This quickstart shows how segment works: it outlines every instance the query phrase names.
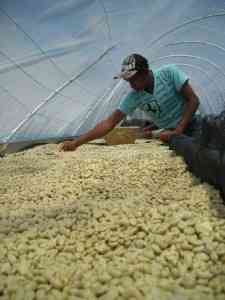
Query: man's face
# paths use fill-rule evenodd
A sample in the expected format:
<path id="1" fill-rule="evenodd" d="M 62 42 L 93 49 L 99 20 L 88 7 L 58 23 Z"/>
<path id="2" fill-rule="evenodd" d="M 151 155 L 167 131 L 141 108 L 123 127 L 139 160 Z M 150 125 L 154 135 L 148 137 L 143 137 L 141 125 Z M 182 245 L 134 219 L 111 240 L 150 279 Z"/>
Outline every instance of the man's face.
<path id="1" fill-rule="evenodd" d="M 138 72 L 139 73 L 137 73 L 126 81 L 130 82 L 129 83 L 131 87 L 132 88 L 137 91 L 142 91 L 144 90 L 146 86 L 146 82 L 147 74 Z"/>

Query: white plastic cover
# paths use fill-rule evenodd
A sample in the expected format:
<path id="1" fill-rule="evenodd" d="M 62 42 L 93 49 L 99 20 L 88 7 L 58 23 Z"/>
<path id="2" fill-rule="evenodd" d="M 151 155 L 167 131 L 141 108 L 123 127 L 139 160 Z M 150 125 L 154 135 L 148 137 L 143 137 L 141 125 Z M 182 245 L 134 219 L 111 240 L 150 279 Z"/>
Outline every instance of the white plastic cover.
<path id="1" fill-rule="evenodd" d="M 164 64 L 175 63 L 189 75 L 192 84 L 200 98 L 201 104 L 200 109 L 201 113 L 217 113 L 224 109 L 225 89 L 225 2 L 221 0 L 163 0 L 159 1 L 155 0 L 44 0 L 35 1 L 27 0 L 1 0 L 0 6 L 0 142 L 8 143 L 79 135 L 89 129 L 113 111 L 129 88 L 124 82 L 113 80 L 113 76 L 119 71 L 122 59 L 133 52 L 142 54 L 148 58 L 151 66 L 156 68 Z"/>

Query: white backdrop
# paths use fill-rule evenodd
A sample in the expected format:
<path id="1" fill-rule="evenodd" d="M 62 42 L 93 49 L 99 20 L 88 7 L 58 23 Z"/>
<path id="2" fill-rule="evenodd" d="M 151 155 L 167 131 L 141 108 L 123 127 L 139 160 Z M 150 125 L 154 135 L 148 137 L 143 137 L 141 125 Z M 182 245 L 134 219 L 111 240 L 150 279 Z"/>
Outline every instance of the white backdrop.
<path id="1" fill-rule="evenodd" d="M 63 0 L 22 0 L 18 1 L 8 0 L 1 0 L 0 7 L 0 143 L 8 143 L 78 135 L 93 127 L 96 123 L 106 117 L 118 104 L 128 90 L 126 83 L 113 80 L 113 76 L 119 71 L 122 59 L 132 52 L 140 53 L 148 58 L 151 66 L 156 68 L 164 64 L 175 63 L 188 74 L 201 102 L 200 113 L 217 113 L 224 109 L 225 85 L 225 2 L 221 0 L 160 0 Z"/>

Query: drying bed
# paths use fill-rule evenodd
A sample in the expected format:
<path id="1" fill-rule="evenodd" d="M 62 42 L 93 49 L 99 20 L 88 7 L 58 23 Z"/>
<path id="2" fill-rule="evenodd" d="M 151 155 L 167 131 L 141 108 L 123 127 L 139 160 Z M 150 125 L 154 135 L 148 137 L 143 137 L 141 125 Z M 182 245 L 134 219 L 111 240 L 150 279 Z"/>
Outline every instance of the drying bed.
<path id="1" fill-rule="evenodd" d="M 225 209 L 218 191 L 209 185 L 201 182 L 188 171 L 183 160 L 159 142 L 144 143 L 140 141 L 133 145 L 108 146 L 92 144 L 82 146 L 74 152 L 68 153 L 58 152 L 58 145 L 47 145 L 10 155 L 0 160 L 0 299 L 50 299 L 77 299 L 128 300 L 141 299 L 152 300 L 225 299 Z"/>

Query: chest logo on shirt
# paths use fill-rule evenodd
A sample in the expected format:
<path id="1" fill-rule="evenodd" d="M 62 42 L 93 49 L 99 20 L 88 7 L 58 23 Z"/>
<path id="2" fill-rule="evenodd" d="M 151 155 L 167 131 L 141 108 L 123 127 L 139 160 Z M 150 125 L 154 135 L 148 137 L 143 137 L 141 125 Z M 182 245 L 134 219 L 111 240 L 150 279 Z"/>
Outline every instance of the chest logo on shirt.
<path id="1" fill-rule="evenodd" d="M 159 117 L 161 112 L 161 110 L 160 106 L 156 100 L 154 100 L 150 102 L 143 103 L 142 108 L 145 112 L 151 112 Z"/>

